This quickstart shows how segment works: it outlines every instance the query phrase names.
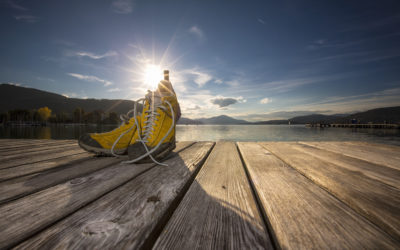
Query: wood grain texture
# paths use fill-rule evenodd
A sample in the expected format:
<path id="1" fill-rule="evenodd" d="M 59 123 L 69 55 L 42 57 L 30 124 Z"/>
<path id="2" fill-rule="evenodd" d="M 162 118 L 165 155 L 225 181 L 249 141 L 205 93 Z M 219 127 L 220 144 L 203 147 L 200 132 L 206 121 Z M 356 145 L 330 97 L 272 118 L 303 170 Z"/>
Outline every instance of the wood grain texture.
<path id="1" fill-rule="evenodd" d="M 277 158 L 264 148 L 256 143 L 245 143 L 239 142 L 238 146 L 257 194 L 268 219 L 279 248 L 286 249 L 386 249 L 395 248 L 398 243 L 385 233 L 324 190 L 292 168 Z"/>
<path id="2" fill-rule="evenodd" d="M 10 159 L 0 162 L 0 169 L 3 169 L 10 168 L 22 165 L 36 163 L 44 161 L 53 160 L 63 157 L 68 156 L 79 154 L 86 152 L 82 149 L 76 146 L 74 146 L 74 147 L 66 149 L 58 150 L 55 152 L 49 152 L 30 155 L 29 157 L 19 157 L 11 159 Z"/>
<path id="3" fill-rule="evenodd" d="M 59 158 L 28 164 L 26 164 L 10 168 L 0 169 L 0 182 L 3 181 L 14 178 L 31 174 L 40 172 L 67 164 L 95 157 L 92 154 L 87 152 L 82 152 L 77 154 L 64 156 Z"/>
<path id="4" fill-rule="evenodd" d="M 110 157 L 98 157 L 88 156 L 88 154 L 83 154 L 83 158 L 76 160 L 72 157 L 66 157 L 69 161 L 63 164 L 58 164 L 51 169 L 44 172 L 29 175 L 7 181 L 0 182 L 0 204 L 16 199 L 60 183 L 82 176 L 114 164 L 120 163 L 121 159 Z M 13 168 L 4 170 L 15 170 Z M 80 154 L 75 156 L 81 156 Z"/>
<path id="5" fill-rule="evenodd" d="M 52 153 L 62 152 L 71 149 L 80 149 L 78 145 L 76 144 L 70 144 L 64 146 L 60 148 L 54 148 L 50 146 L 46 146 L 44 150 L 35 151 L 35 150 L 27 152 L 23 151 L 19 152 L 18 154 L 14 154 L 3 156 L 1 156 L 2 160 L 2 162 L 8 162 L 12 161 L 16 159 L 27 158 L 34 156 L 45 155 L 54 154 Z M 34 146 L 31 147 L 34 148 Z"/>
<path id="6" fill-rule="evenodd" d="M 348 156 L 361 159 L 373 163 L 390 167 L 395 169 L 400 170 L 400 151 L 395 149 L 400 147 L 394 146 L 382 146 L 379 144 L 375 144 L 357 143 L 356 145 L 348 143 L 342 142 L 300 142 L 303 144 L 339 153 Z"/>
<path id="7" fill-rule="evenodd" d="M 83 177 L 73 179 L 69 181 L 10 202 L 0 206 L 0 236 L 0 249 L 10 247 L 31 236 L 58 220 L 63 218 L 110 191 L 114 189 L 154 166 L 152 163 L 146 164 L 119 164 L 105 168 Z M 188 145 L 183 143 L 177 145 L 176 150 L 180 150 Z"/>
<path id="8" fill-rule="evenodd" d="M 396 188 L 400 189 L 400 170 L 389 167 L 383 165 L 379 165 L 363 160 L 336 153 L 331 151 L 325 150 L 307 145 L 293 142 L 294 143 L 288 143 L 295 149 L 303 152 L 325 161 L 332 163 L 340 167 L 343 167 L 351 171 L 359 173 L 375 180 L 392 186 Z M 372 146 L 371 150 L 374 150 Z"/>
<path id="9" fill-rule="evenodd" d="M 273 143 L 263 142 L 262 146 L 317 184 L 325 189 L 359 213 L 367 218 L 398 241 L 400 241 L 400 191 L 396 188 L 370 178 L 358 171 L 353 171 L 329 162 L 325 161 L 296 149 L 288 143 L 277 142 Z"/>
<path id="10" fill-rule="evenodd" d="M 161 234 L 153 249 L 273 249 L 272 245 L 255 201 L 235 144 L 234 142 L 217 142 L 217 143 L 198 175 Z"/>
<path id="11" fill-rule="evenodd" d="M 24 147 L 36 145 L 36 146 L 43 145 L 59 144 L 76 143 L 76 140 L 51 140 L 23 139 L 0 139 L 0 151 L 6 151 L 13 148 L 22 148 Z"/>
<path id="12" fill-rule="evenodd" d="M 193 176 L 195 172 L 201 165 L 214 143 L 200 142 L 188 148 L 166 161 L 169 166 L 157 166 L 140 175 L 68 217 L 50 227 L 19 245 L 17 249 L 39 249 L 57 248 L 80 249 L 139 249 L 152 234 L 152 232 L 163 219 L 167 211 L 184 189 L 185 185 Z M 135 165 L 123 171 L 124 175 L 141 165 Z"/>
<path id="13" fill-rule="evenodd" d="M 77 146 L 79 145 L 76 142 L 72 143 L 64 143 L 60 144 L 56 143 L 57 144 L 51 143 L 53 144 L 34 145 L 24 146 L 23 148 L 19 147 L 19 148 L 0 151 L 0 157 L 21 156 L 19 155 L 24 154 L 32 152 L 38 152 L 52 149 L 65 148 L 71 146 Z"/>

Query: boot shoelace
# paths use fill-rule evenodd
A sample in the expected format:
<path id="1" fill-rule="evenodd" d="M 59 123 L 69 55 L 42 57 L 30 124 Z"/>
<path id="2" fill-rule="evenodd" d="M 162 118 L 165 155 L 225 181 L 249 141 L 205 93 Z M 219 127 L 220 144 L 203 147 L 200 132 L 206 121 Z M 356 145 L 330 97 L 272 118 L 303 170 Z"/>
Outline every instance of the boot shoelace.
<path id="1" fill-rule="evenodd" d="M 157 116 L 161 116 L 157 111 L 157 107 L 165 111 L 167 108 L 161 105 L 154 108 L 154 110 L 148 110 L 144 112 L 148 114 L 145 117 L 149 118 L 145 121 L 144 132 L 144 136 L 142 140 L 140 125 L 137 119 L 137 103 L 141 101 L 144 108 L 144 102 L 147 98 L 141 98 L 134 103 L 134 109 L 129 111 L 126 115 L 122 116 L 121 114 L 121 120 L 129 122 L 129 114 L 134 113 L 134 117 L 135 123 L 126 131 L 120 135 L 114 143 L 111 149 L 111 154 L 117 157 L 121 157 L 113 151 L 116 145 L 123 136 L 129 132 L 136 126 L 138 130 L 138 135 L 139 139 L 135 141 L 141 142 L 145 149 L 146 153 L 132 160 L 121 162 L 127 164 L 134 163 L 148 156 L 150 157 L 153 162 L 159 165 L 168 166 L 167 164 L 158 162 L 151 154 L 159 148 L 159 147 L 164 141 L 171 132 L 175 124 L 175 116 L 172 105 L 167 100 L 163 101 L 168 105 L 171 112 L 172 119 L 172 123 L 168 131 L 156 146 L 151 150 L 149 150 L 146 144 L 151 134 L 153 134 L 154 129 L 153 127 L 155 123 Z"/>

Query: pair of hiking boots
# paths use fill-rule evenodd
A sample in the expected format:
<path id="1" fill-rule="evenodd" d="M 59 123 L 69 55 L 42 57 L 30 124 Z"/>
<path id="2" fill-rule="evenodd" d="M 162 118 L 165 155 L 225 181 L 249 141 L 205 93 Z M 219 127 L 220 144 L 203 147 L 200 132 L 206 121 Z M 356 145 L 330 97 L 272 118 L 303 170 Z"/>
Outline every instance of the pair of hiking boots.
<path id="1" fill-rule="evenodd" d="M 148 91 L 144 98 L 137 100 L 133 109 L 126 114 L 121 116 L 122 123 L 121 126 L 109 132 L 85 134 L 79 138 L 79 145 L 86 150 L 101 155 L 111 156 L 112 155 L 116 156 L 128 154 L 129 160 L 125 163 L 131 163 L 138 162 L 143 163 L 152 161 L 159 164 L 166 165 L 158 162 L 167 156 L 175 147 L 175 129 L 176 123 L 181 116 L 180 107 L 177 98 L 171 83 L 167 80 L 161 80 L 156 91 Z M 142 112 L 138 114 L 138 103 L 142 103 Z"/>

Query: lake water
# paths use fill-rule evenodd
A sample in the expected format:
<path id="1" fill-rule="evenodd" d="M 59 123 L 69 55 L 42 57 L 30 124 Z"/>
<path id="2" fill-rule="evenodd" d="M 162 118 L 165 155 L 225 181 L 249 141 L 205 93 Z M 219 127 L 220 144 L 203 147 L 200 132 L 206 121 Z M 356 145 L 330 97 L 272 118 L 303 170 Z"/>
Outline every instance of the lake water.
<path id="1" fill-rule="evenodd" d="M 176 137 L 178 141 L 217 141 L 221 140 L 242 141 L 366 141 L 390 144 L 400 145 L 400 129 L 362 129 L 340 128 L 309 128 L 302 125 L 177 125 Z M 78 139 L 80 135 L 85 133 L 110 131 L 117 126 L 109 126 L 87 125 L 83 126 L 75 125 L 57 125 L 59 126 L 37 127 L 6 127 L 0 126 L 0 138 L 24 138 L 47 139 Z"/>

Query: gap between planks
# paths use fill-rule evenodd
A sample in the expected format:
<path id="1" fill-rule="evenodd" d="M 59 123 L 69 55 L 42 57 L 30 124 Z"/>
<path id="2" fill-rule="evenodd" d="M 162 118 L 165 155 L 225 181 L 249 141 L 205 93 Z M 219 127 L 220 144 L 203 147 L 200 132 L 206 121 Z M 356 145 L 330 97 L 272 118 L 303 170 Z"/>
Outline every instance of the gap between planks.
<path id="1" fill-rule="evenodd" d="M 157 225 L 180 192 L 184 192 L 183 188 L 194 172 L 200 166 L 210 150 L 213 144 L 208 142 L 199 142 L 176 154 L 165 162 L 171 165 L 167 167 L 158 165 L 150 168 L 145 164 L 129 166 L 114 172 L 122 177 L 126 176 L 140 168 L 146 167 L 146 171 L 128 180 L 121 185 L 87 205 L 49 227 L 27 240 L 16 248 L 22 249 L 51 248 L 63 247 L 72 248 L 93 248 L 97 249 L 104 248 L 139 248 L 152 233 Z"/>
<path id="2" fill-rule="evenodd" d="M 267 150 L 255 143 L 238 143 L 241 152 L 258 197 L 263 207 L 278 244 L 278 248 L 295 248 L 306 249 L 315 248 L 319 249 L 330 248 L 336 248 L 340 249 L 347 248 L 393 248 L 397 246 L 398 242 L 338 199 L 292 167 L 286 164 Z"/>

